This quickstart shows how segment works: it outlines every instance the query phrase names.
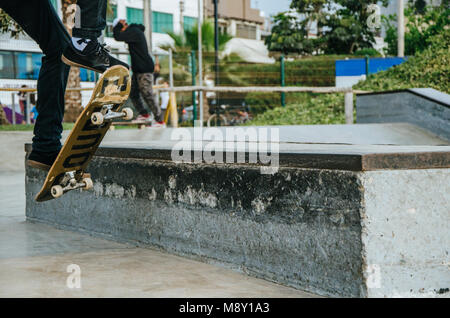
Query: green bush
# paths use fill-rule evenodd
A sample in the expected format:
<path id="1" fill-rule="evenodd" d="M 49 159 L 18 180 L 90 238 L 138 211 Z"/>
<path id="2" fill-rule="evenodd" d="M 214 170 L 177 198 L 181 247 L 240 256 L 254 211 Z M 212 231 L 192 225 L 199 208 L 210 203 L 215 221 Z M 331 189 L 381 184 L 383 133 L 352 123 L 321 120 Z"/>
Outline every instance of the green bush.
<path id="1" fill-rule="evenodd" d="M 414 57 L 409 58 L 407 62 L 383 72 L 370 76 L 367 80 L 356 85 L 355 89 L 371 91 L 380 91 L 402 89 L 409 88 L 430 87 L 446 93 L 450 93 L 449 77 L 450 79 L 450 29 L 445 31 L 429 40 L 429 47 L 422 52 L 419 53 Z"/>
<path id="2" fill-rule="evenodd" d="M 267 125 L 305 125 L 328 124 L 341 124 L 345 123 L 344 100 L 344 94 L 331 94 L 321 95 L 306 93 L 300 93 L 301 97 L 298 102 L 290 104 L 285 107 L 278 107 L 259 115 L 246 125 L 256 125 L 260 126 Z"/>
<path id="3" fill-rule="evenodd" d="M 361 49 L 355 52 L 354 55 L 357 56 L 364 56 L 377 57 L 381 57 L 382 55 L 376 49 L 372 48 L 364 48 L 366 49 Z"/>
<path id="4" fill-rule="evenodd" d="M 423 12 L 419 13 L 415 7 L 408 7 L 405 11 L 406 28 L 405 37 L 405 54 L 410 56 L 423 51 L 429 47 L 434 36 L 443 32 L 450 24 L 450 10 L 447 5 L 442 4 L 441 6 L 428 6 L 423 9 Z M 385 41 L 388 45 L 387 49 L 385 50 L 387 55 L 397 56 L 397 28 L 396 23 L 397 19 L 397 15 L 391 15 L 387 17 L 383 17 L 383 23 L 386 28 L 386 36 Z"/>
<path id="5" fill-rule="evenodd" d="M 450 73 L 450 28 L 435 36 L 429 40 L 429 47 L 415 56 L 408 59 L 408 61 L 389 70 L 372 75 L 365 81 L 358 84 L 353 88 L 358 90 L 373 91 L 380 91 L 395 90 L 409 88 L 430 87 L 446 93 L 450 93 L 450 87 L 449 83 Z M 247 125 L 297 125 L 320 124 L 341 124 L 345 123 L 344 105 L 344 99 L 343 94 L 324 94 L 320 95 L 308 94 L 302 94 L 303 98 L 297 95 L 298 100 L 293 102 L 290 99 L 288 107 L 278 107 L 267 111 L 259 115 Z"/>

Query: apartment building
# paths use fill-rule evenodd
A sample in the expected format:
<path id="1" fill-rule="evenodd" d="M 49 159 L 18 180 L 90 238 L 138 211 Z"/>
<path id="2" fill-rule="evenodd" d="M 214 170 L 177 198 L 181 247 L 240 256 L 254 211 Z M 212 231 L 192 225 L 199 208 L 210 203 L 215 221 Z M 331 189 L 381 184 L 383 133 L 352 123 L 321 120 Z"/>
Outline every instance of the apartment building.
<path id="1" fill-rule="evenodd" d="M 266 22 L 260 11 L 251 7 L 251 0 L 223 0 L 218 2 L 218 15 L 219 27 L 222 32 L 226 32 L 233 37 L 256 40 L 261 40 L 261 33 L 264 29 Z M 213 2 L 209 0 L 205 0 L 205 8 L 206 16 L 210 17 L 214 17 L 214 6 Z"/>

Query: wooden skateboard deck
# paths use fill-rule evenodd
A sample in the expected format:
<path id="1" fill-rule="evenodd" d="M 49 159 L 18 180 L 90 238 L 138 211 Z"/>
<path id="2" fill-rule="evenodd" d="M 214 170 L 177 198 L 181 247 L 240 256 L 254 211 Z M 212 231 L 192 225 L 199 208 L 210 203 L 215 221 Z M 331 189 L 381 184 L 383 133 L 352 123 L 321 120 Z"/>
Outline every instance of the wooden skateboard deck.
<path id="1" fill-rule="evenodd" d="M 147 126 L 151 126 L 151 122 L 137 121 L 131 121 L 125 122 L 119 121 L 121 122 L 116 122 L 112 123 L 111 128 L 111 130 L 114 130 L 114 127 L 117 126 L 137 126 L 139 130 L 140 129 L 144 129 Z"/>
<path id="2" fill-rule="evenodd" d="M 92 187 L 92 181 L 89 176 L 85 172 L 87 166 L 94 155 L 106 133 L 110 127 L 112 122 L 112 118 L 126 117 L 127 120 L 132 114 L 129 109 L 125 109 L 121 112 L 122 105 L 127 101 L 130 92 L 131 84 L 129 72 L 125 67 L 117 65 L 110 68 L 103 73 L 96 84 L 89 102 L 82 112 L 79 116 L 73 128 L 65 142 L 58 156 L 50 169 L 40 192 L 36 195 L 35 200 L 39 202 L 50 200 L 56 198 L 69 191 L 79 188 L 88 189 Z M 94 118 L 97 114 L 102 119 Z"/>

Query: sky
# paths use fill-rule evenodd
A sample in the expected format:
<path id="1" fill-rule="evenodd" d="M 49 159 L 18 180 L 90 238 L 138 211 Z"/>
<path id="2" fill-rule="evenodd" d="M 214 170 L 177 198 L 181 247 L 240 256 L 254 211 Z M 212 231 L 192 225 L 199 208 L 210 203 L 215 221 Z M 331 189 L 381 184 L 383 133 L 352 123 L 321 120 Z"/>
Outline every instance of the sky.
<path id="1" fill-rule="evenodd" d="M 259 9 L 265 12 L 266 16 L 274 15 L 280 12 L 287 11 L 289 8 L 291 1 L 292 0 L 251 0 L 252 8 Z"/>

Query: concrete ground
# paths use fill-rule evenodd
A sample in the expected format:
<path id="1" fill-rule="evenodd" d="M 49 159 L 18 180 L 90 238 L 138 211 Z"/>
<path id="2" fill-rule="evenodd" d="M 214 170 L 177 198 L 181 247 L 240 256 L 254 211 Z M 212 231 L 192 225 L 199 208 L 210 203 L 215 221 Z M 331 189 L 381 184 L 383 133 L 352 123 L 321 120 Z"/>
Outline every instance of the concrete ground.
<path id="1" fill-rule="evenodd" d="M 20 171 L 10 172 L 0 171 L 0 297 L 189 297 L 254 297 L 258 298 L 273 297 L 288 297 L 307 298 L 313 295 L 258 279 L 221 267 L 175 256 L 159 251 L 122 244 L 68 231 L 59 230 L 44 224 L 30 223 L 25 220 L 24 173 Z M 71 279 L 73 272 L 67 272 L 67 267 L 72 264 L 79 265 L 81 288 L 69 288 L 66 281 L 77 282 Z"/>
<path id="2" fill-rule="evenodd" d="M 0 143 L 3 147 L 0 157 L 0 297 L 263 297 L 315 297 L 315 295 L 250 277 L 232 270 L 171 255 L 163 252 L 121 244 L 68 231 L 59 230 L 47 225 L 27 222 L 25 218 L 24 163 L 24 143 L 31 141 L 32 132 L 2 132 L 0 136 Z M 431 136 L 423 135 L 411 137 L 409 127 L 391 126 L 372 126 L 369 134 L 364 134 L 372 138 L 368 144 L 397 144 L 408 145 L 447 144 Z M 168 139 L 170 131 L 115 131 L 109 134 L 105 141 L 121 139 L 132 140 L 151 140 Z M 355 143 L 354 136 L 360 136 L 359 130 L 366 128 L 348 127 L 340 127 L 338 138 L 331 138 L 336 135 L 334 127 L 324 127 L 325 135 L 320 135 L 320 139 L 326 143 Z M 281 137 L 281 142 L 290 142 L 291 135 L 300 135 L 309 140 L 314 137 L 313 127 L 287 127 Z M 72 282 L 73 274 L 66 271 L 73 263 L 80 268 L 81 288 L 68 288 L 67 281 Z M 374 136 L 375 128 L 379 129 L 379 134 Z M 363 138 L 357 144 L 367 140 Z"/>

